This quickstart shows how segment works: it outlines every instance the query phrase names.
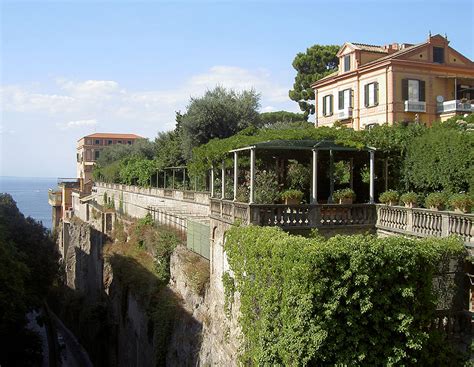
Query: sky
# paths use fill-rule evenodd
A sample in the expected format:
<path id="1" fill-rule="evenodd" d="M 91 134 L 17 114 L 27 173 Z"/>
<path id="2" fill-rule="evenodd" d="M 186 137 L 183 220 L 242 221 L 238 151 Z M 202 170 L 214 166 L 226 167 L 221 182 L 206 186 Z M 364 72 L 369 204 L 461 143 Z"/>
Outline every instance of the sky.
<path id="1" fill-rule="evenodd" d="M 161 131 L 173 129 L 175 111 L 185 112 L 191 97 L 199 97 L 217 85 L 240 90 L 254 88 L 261 96 L 261 111 L 298 111 L 298 105 L 287 97 L 296 73 L 291 64 L 295 55 L 315 44 L 342 44 L 347 41 L 382 45 L 395 42 L 416 43 L 425 41 L 429 32 L 447 34 L 451 46 L 472 60 L 474 56 L 474 7 L 472 1 L 250 1 L 28 1 L 0 1 L 0 176 L 59 177 L 75 177 L 75 144 L 80 137 L 96 132 L 134 133 L 152 139 Z"/>

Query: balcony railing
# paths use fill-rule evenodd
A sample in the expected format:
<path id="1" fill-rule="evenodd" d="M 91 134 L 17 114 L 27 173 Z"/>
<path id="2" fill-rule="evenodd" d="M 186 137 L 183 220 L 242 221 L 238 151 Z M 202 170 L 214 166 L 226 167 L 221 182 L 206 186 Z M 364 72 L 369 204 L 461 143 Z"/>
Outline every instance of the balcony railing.
<path id="1" fill-rule="evenodd" d="M 352 118 L 353 112 L 353 111 L 352 107 L 346 107 L 348 108 L 344 108 L 344 109 L 337 112 L 337 118 L 341 120 L 346 119 Z"/>
<path id="2" fill-rule="evenodd" d="M 408 101 L 408 100 L 404 102 L 405 109 L 404 107 L 404 111 L 406 112 L 426 112 L 426 102 L 422 101 Z"/>
<path id="3" fill-rule="evenodd" d="M 443 102 L 437 104 L 437 113 L 442 114 L 440 113 L 461 112 L 469 112 L 467 113 L 474 111 L 474 105 L 469 102 L 464 102 L 460 100 L 452 100 Z"/>
<path id="4" fill-rule="evenodd" d="M 62 192 L 60 191 L 53 191 L 51 188 L 48 192 L 48 201 L 49 205 L 54 206 L 61 206 L 62 204 Z"/>
<path id="5" fill-rule="evenodd" d="M 278 226 L 286 229 L 295 228 L 328 228 L 346 226 L 375 226 L 375 207 L 371 204 L 359 204 L 341 205 L 337 204 L 297 205 L 275 204 L 253 204 L 239 203 L 228 200 L 215 199 L 211 199 L 211 215 L 231 223 L 238 220 L 245 224 L 253 224 L 263 226 Z"/>
<path id="6" fill-rule="evenodd" d="M 377 228 L 381 230 L 420 237 L 426 237 L 430 236 L 439 237 L 445 237 L 451 235 L 458 235 L 465 243 L 474 245 L 474 214 L 462 214 L 446 211 L 435 211 L 427 209 L 415 208 L 407 208 L 399 206 L 391 206 L 376 204 L 377 216 Z"/>

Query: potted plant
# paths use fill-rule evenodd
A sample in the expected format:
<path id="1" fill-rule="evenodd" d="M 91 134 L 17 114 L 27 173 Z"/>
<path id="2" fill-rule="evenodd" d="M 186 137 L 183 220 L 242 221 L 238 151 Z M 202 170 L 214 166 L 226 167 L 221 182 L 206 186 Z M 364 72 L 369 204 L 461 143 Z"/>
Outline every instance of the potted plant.
<path id="1" fill-rule="evenodd" d="M 281 193 L 281 197 L 283 201 L 284 200 L 286 205 L 299 205 L 304 195 L 300 190 L 293 189 L 289 189 Z"/>
<path id="2" fill-rule="evenodd" d="M 393 190 L 387 190 L 380 195 L 379 200 L 381 203 L 392 206 L 397 205 L 399 200 L 399 194 L 397 191 Z"/>
<path id="3" fill-rule="evenodd" d="M 450 205 L 454 208 L 455 212 L 462 213 L 470 213 L 474 202 L 473 198 L 471 195 L 464 193 L 459 193 L 451 196 L 449 201 Z"/>
<path id="4" fill-rule="evenodd" d="M 333 193 L 333 199 L 340 204 L 352 204 L 356 196 L 354 191 L 353 190 L 349 188 L 345 188 L 345 189 L 338 190 Z"/>
<path id="5" fill-rule="evenodd" d="M 426 197 L 425 202 L 425 207 L 430 209 L 433 210 L 443 210 L 448 200 L 446 194 L 441 192 L 433 192 L 435 193 L 431 193 Z"/>
<path id="6" fill-rule="evenodd" d="M 410 208 L 416 207 L 418 202 L 418 196 L 415 192 L 411 191 L 406 193 L 405 193 L 400 196 L 400 201 L 404 203 L 405 205 L 405 207 Z"/>

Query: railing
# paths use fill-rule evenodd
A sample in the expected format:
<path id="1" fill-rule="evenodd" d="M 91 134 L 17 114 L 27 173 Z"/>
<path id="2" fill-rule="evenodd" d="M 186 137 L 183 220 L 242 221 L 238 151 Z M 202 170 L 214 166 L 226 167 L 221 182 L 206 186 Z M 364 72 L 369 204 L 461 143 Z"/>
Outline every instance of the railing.
<path id="1" fill-rule="evenodd" d="M 194 192 L 192 191 L 183 191 L 183 199 L 185 200 L 194 201 L 195 197 Z"/>
<path id="2" fill-rule="evenodd" d="M 375 226 L 375 207 L 371 204 L 358 204 L 342 205 L 336 204 L 308 205 L 264 204 L 250 204 L 234 202 L 229 200 L 211 199 L 211 216 L 217 217 L 225 221 L 232 222 L 239 220 L 245 224 L 253 224 L 263 226 L 278 226 L 284 228 L 325 228 L 345 226 Z"/>
<path id="3" fill-rule="evenodd" d="M 437 113 L 459 112 L 470 112 L 474 111 L 473 106 L 470 102 L 464 102 L 460 100 L 452 100 L 443 102 L 437 104 Z"/>
<path id="4" fill-rule="evenodd" d="M 351 118 L 353 114 L 353 111 L 352 107 L 348 107 L 342 110 L 337 112 L 337 118 L 340 119 L 347 119 Z"/>
<path id="5" fill-rule="evenodd" d="M 62 192 L 60 191 L 53 191 L 51 188 L 48 192 L 48 199 L 49 205 L 54 206 L 58 206 L 62 205 Z"/>
<path id="6" fill-rule="evenodd" d="M 407 208 L 399 206 L 391 206 L 380 204 L 376 204 L 377 216 L 377 220 L 376 227 L 382 230 L 420 237 L 434 236 L 435 237 L 443 237 L 451 235 L 458 235 L 465 243 L 474 245 L 474 214 L 463 214 L 447 211 L 436 211 L 428 209 L 414 208 Z"/>
<path id="7" fill-rule="evenodd" d="M 405 109 L 405 112 L 426 112 L 426 102 L 422 101 L 408 101 L 408 100 L 404 102 Z"/>

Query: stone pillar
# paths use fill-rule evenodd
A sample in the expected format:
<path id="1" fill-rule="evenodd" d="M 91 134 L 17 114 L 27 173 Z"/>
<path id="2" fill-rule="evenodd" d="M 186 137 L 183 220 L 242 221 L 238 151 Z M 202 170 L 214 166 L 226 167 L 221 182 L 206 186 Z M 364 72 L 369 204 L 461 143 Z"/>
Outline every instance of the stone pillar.
<path id="1" fill-rule="evenodd" d="M 225 160 L 222 161 L 221 176 L 221 199 L 225 199 Z"/>
<path id="2" fill-rule="evenodd" d="M 233 193 L 233 201 L 237 201 L 237 197 L 238 179 L 238 152 L 234 152 L 234 177 L 233 186 L 234 184 Z"/>
<path id="3" fill-rule="evenodd" d="M 369 198 L 369 203 L 373 203 L 375 202 L 374 197 L 374 152 L 372 149 L 369 154 L 370 156 L 370 179 Z"/>
<path id="4" fill-rule="evenodd" d="M 175 170 L 173 167 L 172 172 L 172 188 L 174 191 L 175 185 Z"/>
<path id="5" fill-rule="evenodd" d="M 329 149 L 330 161 L 330 195 L 328 199 L 328 202 L 333 204 L 334 183 L 334 156 L 332 148 L 330 151 Z"/>
<path id="6" fill-rule="evenodd" d="M 214 166 L 211 166 L 211 170 L 210 185 L 210 195 L 212 199 L 214 196 Z"/>
<path id="7" fill-rule="evenodd" d="M 318 157 L 318 151 L 313 149 L 312 154 L 312 182 L 311 199 L 311 203 L 313 204 L 317 204 L 317 181 L 318 177 L 317 173 L 318 167 L 318 161 L 317 163 Z"/>
<path id="8" fill-rule="evenodd" d="M 254 199 L 255 173 L 255 158 L 256 160 L 255 148 L 250 149 L 250 189 L 249 204 L 254 203 Z"/>

